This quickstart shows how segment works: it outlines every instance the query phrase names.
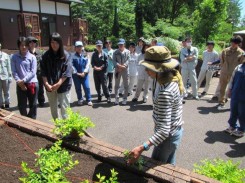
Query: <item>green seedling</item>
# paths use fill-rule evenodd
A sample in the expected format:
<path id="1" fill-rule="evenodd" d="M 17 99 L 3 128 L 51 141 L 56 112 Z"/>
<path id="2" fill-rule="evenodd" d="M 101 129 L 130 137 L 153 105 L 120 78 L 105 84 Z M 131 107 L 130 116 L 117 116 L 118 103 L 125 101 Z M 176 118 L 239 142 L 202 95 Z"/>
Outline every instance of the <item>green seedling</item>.
<path id="1" fill-rule="evenodd" d="M 145 163 L 145 162 L 142 156 L 139 157 L 139 158 L 133 165 L 137 166 L 139 170 L 143 170 L 143 166 Z M 130 151 L 129 150 L 126 150 L 123 152 L 126 163 L 130 158 L 131 160 Z"/>

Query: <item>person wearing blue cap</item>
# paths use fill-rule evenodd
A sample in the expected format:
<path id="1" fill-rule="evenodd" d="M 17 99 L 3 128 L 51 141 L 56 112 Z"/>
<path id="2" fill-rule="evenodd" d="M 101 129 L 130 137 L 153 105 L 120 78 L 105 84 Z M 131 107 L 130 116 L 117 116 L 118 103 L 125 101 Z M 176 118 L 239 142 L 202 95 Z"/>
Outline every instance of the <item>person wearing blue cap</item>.
<path id="1" fill-rule="evenodd" d="M 242 64 L 238 65 L 233 72 L 228 87 L 228 95 L 231 99 L 230 108 L 230 117 L 228 121 L 230 127 L 225 130 L 228 133 L 237 137 L 243 137 L 245 133 L 245 83 L 245 53 L 243 53 L 242 62 Z M 237 121 L 238 121 L 240 125 L 238 128 Z"/>
<path id="2" fill-rule="evenodd" d="M 130 56 L 130 51 L 125 48 L 125 40 L 123 39 L 119 39 L 118 44 L 118 49 L 114 52 L 113 56 L 113 60 L 115 69 L 115 105 L 118 105 L 119 103 L 119 87 L 121 78 L 122 76 L 123 82 L 124 92 L 122 105 L 126 105 L 127 101 L 128 91 L 128 67 Z"/>
<path id="3" fill-rule="evenodd" d="M 76 92 L 78 101 L 77 104 L 79 105 L 83 105 L 83 99 L 81 86 L 82 84 L 85 93 L 86 101 L 89 106 L 92 106 L 93 104 L 91 100 L 91 96 L 89 82 L 89 66 L 90 64 L 88 58 L 83 56 L 83 43 L 80 41 L 76 41 L 75 44 L 75 53 L 72 57 L 73 74 L 72 75 L 73 80 L 75 87 Z"/>
<path id="4" fill-rule="evenodd" d="M 103 44 L 104 43 L 100 40 L 99 39 L 96 43 L 96 49 L 94 53 L 92 54 L 91 63 L 92 67 L 94 70 L 93 74 L 94 78 L 95 87 L 98 95 L 98 102 L 101 102 L 102 98 L 101 91 L 101 85 L 103 90 L 104 95 L 107 99 L 107 103 L 111 103 L 111 99 L 107 85 L 107 75 L 108 59 L 107 54 L 102 50 Z"/>

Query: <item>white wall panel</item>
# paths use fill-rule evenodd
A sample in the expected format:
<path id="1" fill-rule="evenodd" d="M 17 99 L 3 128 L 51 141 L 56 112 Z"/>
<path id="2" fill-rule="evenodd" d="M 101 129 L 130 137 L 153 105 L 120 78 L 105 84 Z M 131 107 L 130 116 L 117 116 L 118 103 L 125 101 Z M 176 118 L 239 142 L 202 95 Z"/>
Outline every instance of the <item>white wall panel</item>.
<path id="1" fill-rule="evenodd" d="M 20 0 L 0 0 L 0 9 L 4 9 L 15 10 L 20 10 L 19 1 Z"/>
<path id="2" fill-rule="evenodd" d="M 55 9 L 55 2 L 51 1 L 43 0 L 41 0 L 41 13 L 54 14 L 56 14 Z"/>
<path id="3" fill-rule="evenodd" d="M 22 0 L 23 10 L 24 11 L 37 12 L 38 14 L 39 10 L 39 5 L 38 0 Z"/>
<path id="4" fill-rule="evenodd" d="M 60 15 L 70 16 L 69 8 L 69 4 L 61 3 L 57 3 L 57 14 Z"/>

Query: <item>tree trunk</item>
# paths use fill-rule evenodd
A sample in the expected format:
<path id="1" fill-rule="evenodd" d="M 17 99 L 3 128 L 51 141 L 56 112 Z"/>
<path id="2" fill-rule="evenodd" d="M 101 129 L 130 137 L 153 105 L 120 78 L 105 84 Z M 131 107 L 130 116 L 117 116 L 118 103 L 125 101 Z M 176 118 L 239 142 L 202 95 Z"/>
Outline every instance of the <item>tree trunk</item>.
<path id="1" fill-rule="evenodd" d="M 135 23 L 136 31 L 136 35 L 138 38 L 143 36 L 143 8 L 141 3 L 140 0 L 138 0 L 136 1 L 135 12 Z"/>
<path id="2" fill-rule="evenodd" d="M 112 29 L 112 33 L 114 37 L 115 36 L 117 38 L 119 38 L 119 25 L 118 14 L 118 10 L 117 5 L 115 5 L 114 10 L 114 21 Z"/>

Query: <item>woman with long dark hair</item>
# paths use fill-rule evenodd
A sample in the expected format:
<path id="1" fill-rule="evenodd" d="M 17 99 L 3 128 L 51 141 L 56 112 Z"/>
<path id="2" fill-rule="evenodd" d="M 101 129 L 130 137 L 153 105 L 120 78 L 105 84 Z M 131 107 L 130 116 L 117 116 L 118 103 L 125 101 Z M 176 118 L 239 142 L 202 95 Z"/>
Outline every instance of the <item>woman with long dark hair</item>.
<path id="1" fill-rule="evenodd" d="M 66 112 L 66 108 L 70 107 L 69 98 L 69 93 L 72 83 L 72 68 L 70 56 L 64 49 L 62 39 L 59 33 L 54 33 L 50 36 L 49 45 L 49 50 L 43 55 L 41 63 L 41 73 L 45 87 L 47 92 L 47 96 L 49 101 L 51 112 L 53 119 L 57 119 L 59 117 L 58 112 L 58 101 L 61 108 L 61 116 L 63 119 L 67 117 Z"/>
<path id="2" fill-rule="evenodd" d="M 31 118 L 36 119 L 37 111 L 37 100 L 38 86 L 38 82 L 36 74 L 37 68 L 37 61 L 35 56 L 33 55 L 28 51 L 27 40 L 25 37 L 21 37 L 17 40 L 17 44 L 19 51 L 19 52 L 13 55 L 11 59 L 11 65 L 13 78 L 15 79 L 17 84 L 16 89 L 17 93 L 18 107 L 21 115 L 30 117 Z M 27 102 L 28 100 L 30 110 L 27 113 Z"/>

